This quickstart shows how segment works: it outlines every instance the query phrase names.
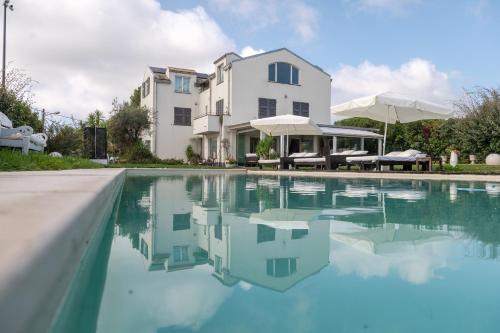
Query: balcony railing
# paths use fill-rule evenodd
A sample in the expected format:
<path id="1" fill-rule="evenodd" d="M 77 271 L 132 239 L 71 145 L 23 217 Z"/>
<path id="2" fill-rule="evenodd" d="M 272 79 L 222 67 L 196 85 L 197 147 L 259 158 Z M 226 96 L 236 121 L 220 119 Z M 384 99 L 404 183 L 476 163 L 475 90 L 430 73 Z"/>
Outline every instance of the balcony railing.
<path id="1" fill-rule="evenodd" d="M 217 112 L 211 111 L 213 112 L 208 111 L 207 112 L 203 112 L 198 114 L 199 115 L 194 116 L 193 120 L 194 119 L 198 119 L 201 118 L 205 116 L 221 116 L 219 115 L 229 116 L 230 114 L 230 113 L 226 111 L 227 112 L 219 113 L 221 112 Z"/>

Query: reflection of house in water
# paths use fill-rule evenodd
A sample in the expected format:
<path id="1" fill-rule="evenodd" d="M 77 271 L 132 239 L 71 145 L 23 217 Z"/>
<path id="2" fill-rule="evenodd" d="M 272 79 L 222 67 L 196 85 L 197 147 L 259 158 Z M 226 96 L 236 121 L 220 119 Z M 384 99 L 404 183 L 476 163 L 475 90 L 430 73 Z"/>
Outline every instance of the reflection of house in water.
<path id="1" fill-rule="evenodd" d="M 301 280 L 317 272 L 329 263 L 329 224 L 317 220 L 318 211 L 299 213 L 280 207 L 280 191 L 279 187 L 263 196 L 266 202 L 258 198 L 256 187 L 250 180 L 246 187 L 247 178 L 224 175 L 212 176 L 165 178 L 159 178 L 152 186 L 151 202 L 153 219 L 152 227 L 140 236 L 141 252 L 145 258 L 149 270 L 164 270 L 169 271 L 190 268 L 195 265 L 209 263 L 213 268 L 213 275 L 224 284 L 229 286 L 241 281 L 279 291 L 285 291 Z"/>

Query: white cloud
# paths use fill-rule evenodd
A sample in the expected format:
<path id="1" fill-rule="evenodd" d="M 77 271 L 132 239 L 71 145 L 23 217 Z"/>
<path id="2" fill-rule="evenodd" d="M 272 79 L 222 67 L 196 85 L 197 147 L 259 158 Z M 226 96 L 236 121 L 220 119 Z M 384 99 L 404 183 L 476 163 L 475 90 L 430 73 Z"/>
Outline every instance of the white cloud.
<path id="1" fill-rule="evenodd" d="M 415 5 L 421 1 L 419 0 L 353 0 L 348 2 L 352 3 L 357 10 L 368 11 L 378 11 L 389 12 L 393 14 L 400 14 L 405 12 Z"/>
<path id="2" fill-rule="evenodd" d="M 162 66 L 172 65 L 210 71 L 210 63 L 221 54 L 234 49 L 234 44 L 202 7 L 175 12 L 162 9 L 156 0 L 93 0 L 77 1 L 55 0 L 47 1 L 25 0 L 16 4 L 16 11 L 9 13 L 8 58 L 12 67 L 23 68 L 38 82 L 35 99 L 40 107 L 75 114 L 80 117 L 95 109 L 109 110 L 113 98 L 127 99 L 135 87 L 139 85 L 146 65 Z"/>
<path id="3" fill-rule="evenodd" d="M 403 64 L 398 68 L 392 68 L 386 65 L 376 65 L 366 61 L 356 67 L 348 65 L 342 65 L 339 70 L 332 74 L 333 79 L 332 86 L 332 98 L 333 104 L 337 104 L 358 97 L 390 91 L 414 96 L 431 101 L 445 104 L 449 104 L 454 98 L 454 94 L 450 80 L 450 74 L 438 70 L 434 64 L 427 60 L 416 58 Z"/>
<path id="4" fill-rule="evenodd" d="M 290 3 L 291 8 L 290 13 L 290 21 L 294 22 L 293 28 L 303 41 L 309 41 L 315 38 L 318 27 L 317 23 L 318 19 L 318 14 L 317 10 L 310 6 L 309 6 L 302 2 L 295 1 Z"/>
<path id="5" fill-rule="evenodd" d="M 210 0 L 210 4 L 220 11 L 224 11 L 241 19 L 247 23 L 250 30 L 257 30 L 267 28 L 278 23 L 285 21 L 289 26 L 302 41 L 306 42 L 316 37 L 318 27 L 317 23 L 318 19 L 318 11 L 313 7 L 300 0 L 278 1 L 280 0 Z M 282 14 L 288 12 L 288 16 Z"/>
<path id="6" fill-rule="evenodd" d="M 245 46 L 240 52 L 240 56 L 245 57 L 246 57 L 258 54 L 263 53 L 266 51 L 262 49 L 254 49 L 253 47 L 249 46 Z"/>

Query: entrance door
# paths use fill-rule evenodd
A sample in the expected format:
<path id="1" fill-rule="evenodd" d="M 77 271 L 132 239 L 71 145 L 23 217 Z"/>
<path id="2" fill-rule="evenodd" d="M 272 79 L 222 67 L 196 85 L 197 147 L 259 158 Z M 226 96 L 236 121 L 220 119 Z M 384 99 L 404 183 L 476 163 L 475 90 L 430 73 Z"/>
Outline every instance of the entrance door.
<path id="1" fill-rule="evenodd" d="M 238 134 L 236 140 L 236 158 L 239 165 L 244 165 L 245 163 L 245 135 L 243 134 Z"/>

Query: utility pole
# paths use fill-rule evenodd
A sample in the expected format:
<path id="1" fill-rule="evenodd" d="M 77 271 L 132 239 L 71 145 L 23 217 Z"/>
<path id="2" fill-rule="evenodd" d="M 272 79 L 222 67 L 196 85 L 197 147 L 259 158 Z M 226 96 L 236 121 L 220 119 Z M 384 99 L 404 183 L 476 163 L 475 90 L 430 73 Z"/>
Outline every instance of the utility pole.
<path id="1" fill-rule="evenodd" d="M 4 8 L 3 37 L 3 52 L 2 73 L 2 88 L 6 89 L 5 88 L 6 72 L 6 28 L 7 12 L 7 8 L 11 10 L 13 12 L 14 8 L 12 4 L 10 4 L 10 0 L 4 0 L 4 5 L 3 3 Z"/>
<path id="2" fill-rule="evenodd" d="M 53 115 L 59 115 L 60 113 L 60 111 L 50 112 L 52 113 L 47 113 L 45 109 L 43 108 L 41 112 L 42 114 L 42 133 L 45 133 L 45 124 L 46 116 Z"/>

